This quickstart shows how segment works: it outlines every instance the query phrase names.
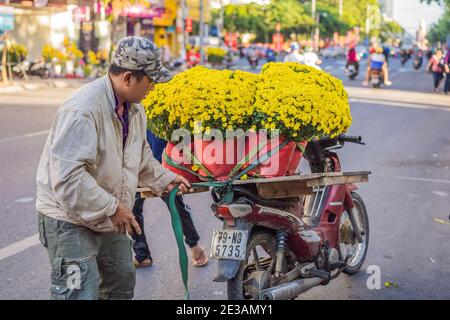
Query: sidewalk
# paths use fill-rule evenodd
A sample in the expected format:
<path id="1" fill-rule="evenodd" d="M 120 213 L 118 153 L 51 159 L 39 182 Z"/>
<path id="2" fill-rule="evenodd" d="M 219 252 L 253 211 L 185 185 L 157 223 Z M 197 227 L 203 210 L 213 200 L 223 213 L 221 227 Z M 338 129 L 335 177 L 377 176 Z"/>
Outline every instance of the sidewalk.
<path id="1" fill-rule="evenodd" d="M 77 88 L 93 80 L 81 79 L 74 79 L 56 78 L 54 79 L 31 79 L 28 81 L 22 80 L 12 81 L 5 85 L 4 83 L 0 82 L 0 94 L 9 94 L 18 93 L 26 91 L 30 91 L 42 89 L 55 88 Z"/>
<path id="2" fill-rule="evenodd" d="M 347 86 L 346 89 L 350 98 L 369 100 L 376 102 L 379 101 L 384 101 L 413 104 L 418 105 L 441 107 L 450 108 L 450 97 L 442 94 L 417 92 L 387 89 L 379 89 L 355 87 L 351 87 Z"/>

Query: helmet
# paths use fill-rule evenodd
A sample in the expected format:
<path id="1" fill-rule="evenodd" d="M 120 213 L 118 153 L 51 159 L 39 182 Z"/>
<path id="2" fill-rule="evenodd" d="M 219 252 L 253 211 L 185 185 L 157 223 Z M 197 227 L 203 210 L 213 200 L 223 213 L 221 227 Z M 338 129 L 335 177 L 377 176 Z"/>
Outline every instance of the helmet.
<path id="1" fill-rule="evenodd" d="M 290 49 L 293 50 L 299 50 L 300 48 L 299 44 L 296 42 L 292 42 L 290 45 Z"/>

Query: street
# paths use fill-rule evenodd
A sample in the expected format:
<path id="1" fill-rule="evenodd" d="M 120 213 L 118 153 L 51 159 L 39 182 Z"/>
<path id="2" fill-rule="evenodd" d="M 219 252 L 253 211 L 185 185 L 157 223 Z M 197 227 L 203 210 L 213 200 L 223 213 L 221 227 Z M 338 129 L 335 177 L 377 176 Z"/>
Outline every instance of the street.
<path id="1" fill-rule="evenodd" d="M 432 94 L 432 76 L 425 72 L 425 65 L 421 71 L 412 70 L 411 61 L 402 67 L 397 59 L 390 62 L 392 87 L 379 89 L 365 88 L 363 96 L 350 95 L 353 123 L 348 134 L 364 136 L 365 146 L 347 144 L 339 153 L 345 171 L 372 170 L 369 183 L 361 184 L 359 191 L 366 203 L 370 220 L 370 241 L 368 254 L 364 265 L 359 274 L 351 277 L 343 275 L 326 286 L 317 287 L 303 294 L 299 299 L 450 299 L 450 219 L 450 96 Z M 50 88 L 40 90 L 0 95 L 0 202 L 1 206 L 0 247 L 0 299 L 49 299 L 50 267 L 45 249 L 40 245 L 37 234 L 37 214 L 34 208 L 36 197 L 35 179 L 38 162 L 54 115 L 58 107 L 74 88 Z M 178 253 L 170 222 L 169 212 L 161 199 L 152 199 L 145 202 L 145 230 L 150 243 L 154 265 L 149 268 L 137 270 L 137 281 L 135 299 L 183 299 L 183 287 L 178 261 Z M 189 286 L 192 299 L 226 299 L 226 283 L 212 282 L 216 272 L 216 261 L 211 260 L 205 268 L 189 267 Z M 221 222 L 215 218 L 210 209 L 211 198 L 208 192 L 185 196 L 193 211 L 193 217 L 201 237 L 200 241 L 208 250 L 213 228 L 221 228 Z M 350 81 L 345 77 L 345 60 L 324 60 L 323 69 L 342 79 L 349 92 L 361 92 L 364 64 L 356 81 Z M 379 267 L 381 274 L 381 288 L 368 289 L 367 282 L 373 266 Z M 235 68 L 250 70 L 240 62 Z M 385 282 L 396 283 L 397 287 L 385 286 Z M 302 170 L 307 172 L 307 164 L 303 161 Z"/>

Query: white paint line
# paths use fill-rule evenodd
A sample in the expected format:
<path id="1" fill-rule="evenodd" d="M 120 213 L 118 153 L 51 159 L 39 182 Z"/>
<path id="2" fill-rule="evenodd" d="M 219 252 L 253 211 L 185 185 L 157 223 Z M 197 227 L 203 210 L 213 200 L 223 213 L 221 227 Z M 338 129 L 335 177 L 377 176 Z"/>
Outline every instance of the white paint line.
<path id="1" fill-rule="evenodd" d="M 398 107 L 412 108 L 421 109 L 437 110 L 442 111 L 449 111 L 450 113 L 450 108 L 442 106 L 443 107 L 429 106 L 417 104 L 406 103 L 390 101 L 383 100 L 369 99 L 353 98 L 349 101 L 353 102 L 357 102 L 366 103 L 374 105 L 382 105 Z"/>
<path id="2" fill-rule="evenodd" d="M 435 195 L 443 197 L 448 197 L 448 194 L 444 192 L 440 191 L 433 191 L 432 193 Z"/>
<path id="3" fill-rule="evenodd" d="M 47 135 L 50 131 L 48 130 L 44 130 L 46 131 L 41 131 L 29 133 L 23 135 L 17 136 L 8 137 L 0 138 L 0 143 L 2 142 L 13 141 L 22 139 L 27 138 L 39 136 L 43 135 Z"/>
<path id="4" fill-rule="evenodd" d="M 40 243 L 39 238 L 39 234 L 34 234 L 36 235 L 31 236 L 20 241 L 14 243 L 4 248 L 0 249 L 0 261 L 21 252 L 34 246 L 39 244 Z"/>
<path id="5" fill-rule="evenodd" d="M 438 179 L 421 178 L 417 177 L 398 176 L 393 176 L 379 175 L 375 175 L 384 178 L 390 178 L 395 179 L 412 181 L 425 182 L 437 183 L 450 184 L 450 180 Z"/>
<path id="6" fill-rule="evenodd" d="M 22 198 L 15 200 L 15 203 L 27 203 L 32 201 L 35 199 L 32 197 L 24 197 L 26 198 Z"/>

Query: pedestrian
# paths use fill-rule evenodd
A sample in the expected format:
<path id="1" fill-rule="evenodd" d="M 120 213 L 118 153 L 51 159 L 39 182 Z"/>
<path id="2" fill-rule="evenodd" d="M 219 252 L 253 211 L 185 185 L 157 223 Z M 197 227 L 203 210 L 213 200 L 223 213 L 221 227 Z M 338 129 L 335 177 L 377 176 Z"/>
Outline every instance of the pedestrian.
<path id="1" fill-rule="evenodd" d="M 448 48 L 447 51 L 447 53 L 444 59 L 444 65 L 445 77 L 444 90 L 444 94 L 448 95 L 450 91 L 450 48 Z"/>
<path id="2" fill-rule="evenodd" d="M 146 113 L 139 103 L 156 84 L 168 81 L 173 77 L 163 66 L 158 48 L 151 41 L 141 37 L 126 37 L 119 41 L 107 75 L 80 88 L 65 101 L 56 114 L 39 164 L 37 175 L 37 198 L 36 207 L 39 214 L 39 236 L 41 242 L 47 250 L 51 266 L 51 299 L 133 299 L 135 283 L 135 268 L 133 264 L 132 243 L 129 235 L 135 232 L 140 235 L 141 230 L 131 211 L 138 185 L 149 188 L 159 196 L 179 185 L 180 193 L 187 192 L 190 185 L 186 179 L 167 170 L 153 157 L 146 139 Z"/>
<path id="3" fill-rule="evenodd" d="M 289 53 L 285 56 L 283 61 L 286 62 L 291 62 L 304 63 L 304 57 L 301 52 L 301 48 L 299 44 L 296 42 L 292 42 L 290 45 L 290 53 Z"/>
<path id="4" fill-rule="evenodd" d="M 427 69 L 433 73 L 434 92 L 439 92 L 439 86 L 443 78 L 444 71 L 443 54 L 442 50 L 437 48 L 436 52 L 429 61 Z"/>
<path id="5" fill-rule="evenodd" d="M 191 259 L 193 266 L 198 267 L 205 266 L 208 262 L 208 257 L 203 247 L 198 244 L 200 238 L 192 220 L 191 211 L 190 207 L 184 202 L 184 198 L 180 195 L 175 197 L 175 204 L 181 219 L 182 227 L 185 239 L 185 242 L 191 250 Z M 134 241 L 133 248 L 135 257 L 134 259 L 134 263 L 137 268 L 151 266 L 153 261 L 144 230 L 144 224 L 143 207 L 145 199 L 141 197 L 137 192 L 133 212 L 135 218 L 139 225 L 142 232 L 141 234 L 134 233 L 132 236 Z M 149 130 L 147 130 L 147 139 L 153 152 L 153 156 L 160 162 L 162 161 L 162 154 L 168 142 L 157 137 Z M 163 196 L 162 199 L 169 209 L 169 196 Z"/>

